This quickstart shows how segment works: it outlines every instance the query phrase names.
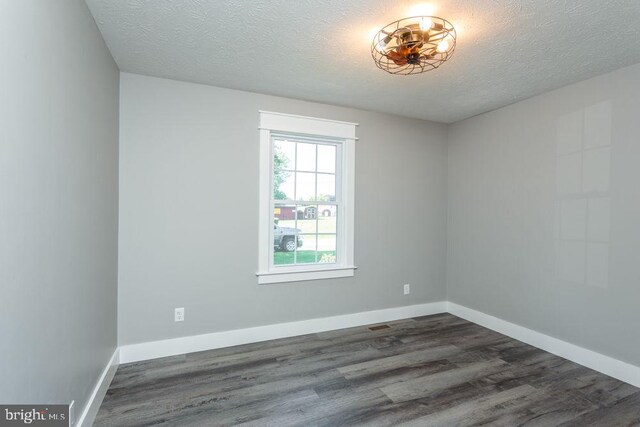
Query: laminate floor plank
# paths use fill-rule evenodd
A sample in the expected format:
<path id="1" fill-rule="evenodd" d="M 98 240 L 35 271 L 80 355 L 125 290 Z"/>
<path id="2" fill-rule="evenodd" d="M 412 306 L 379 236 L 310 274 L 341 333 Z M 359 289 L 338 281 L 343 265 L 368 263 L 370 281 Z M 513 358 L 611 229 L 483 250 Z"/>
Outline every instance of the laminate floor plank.
<path id="1" fill-rule="evenodd" d="M 347 379 L 370 375 L 373 373 L 382 372 L 390 370 L 438 360 L 446 359 L 446 357 L 452 356 L 460 351 L 456 346 L 444 346 L 418 350 L 386 357 L 372 359 L 362 362 L 337 368 Z"/>
<path id="2" fill-rule="evenodd" d="M 581 427 L 585 426 L 596 427 L 606 427 L 614 425 L 617 426 L 640 426 L 640 391 L 604 407 L 596 409 L 564 423 L 561 426 L 570 426 Z"/>
<path id="3" fill-rule="evenodd" d="M 386 371 L 373 373 L 348 379 L 351 391 L 359 392 L 365 390 L 375 388 L 381 389 L 385 387 L 390 386 L 442 372 L 457 368 L 457 366 L 444 359 L 435 361 L 418 363 L 408 366 L 391 369 Z"/>
<path id="4" fill-rule="evenodd" d="M 441 411 L 434 412 L 405 424 L 409 426 L 471 426 L 480 424 L 495 416 L 495 412 L 501 410 L 508 411 L 521 404 L 522 401 L 536 391 L 532 386 L 525 385 L 468 401 Z"/>
<path id="5" fill-rule="evenodd" d="M 376 389 L 372 389 L 358 394 L 343 394 L 338 397 L 323 399 L 317 404 L 307 405 L 306 407 L 269 417 L 261 418 L 246 424 L 254 426 L 286 426 L 303 425 L 326 426 L 333 426 L 342 424 L 339 420 L 345 419 L 355 413 L 364 412 L 371 408 L 390 403 L 389 399 L 380 391 Z M 301 418 L 302 413 L 304 417 Z"/>
<path id="6" fill-rule="evenodd" d="M 118 369 L 95 420 L 95 426 L 225 426 L 238 425 L 261 426 L 385 426 L 402 425 L 433 426 L 510 425 L 545 426 L 566 425 L 640 426 L 640 389 L 449 314 L 441 314 L 388 322 L 388 328 L 373 330 L 366 326 L 306 335 L 121 365 Z"/>
<path id="7" fill-rule="evenodd" d="M 508 364 L 501 360 L 496 360 L 479 362 L 462 367 L 458 367 L 448 370 L 417 378 L 383 387 L 381 389 L 390 399 L 396 403 L 426 397 L 435 392 L 455 386 L 497 372 L 508 369 Z"/>

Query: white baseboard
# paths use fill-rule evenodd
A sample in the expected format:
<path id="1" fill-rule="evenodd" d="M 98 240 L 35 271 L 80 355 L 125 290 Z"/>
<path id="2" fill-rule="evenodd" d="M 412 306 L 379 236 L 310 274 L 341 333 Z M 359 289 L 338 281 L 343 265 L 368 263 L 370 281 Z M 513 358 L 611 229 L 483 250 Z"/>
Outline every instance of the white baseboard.
<path id="1" fill-rule="evenodd" d="M 130 345 L 124 345 L 120 347 L 120 363 L 126 363 L 213 349 L 302 335 L 396 320 L 413 317 L 442 313 L 446 312 L 446 302 L 431 303 L 407 306 L 321 318 L 220 332 Z"/>
<path id="2" fill-rule="evenodd" d="M 114 376 L 120 362 L 119 357 L 119 350 L 117 347 L 111 358 L 105 367 L 92 392 L 85 406 L 81 415 L 76 422 L 74 426 L 81 427 L 88 427 L 92 425 L 94 421 L 104 397 Z"/>
<path id="3" fill-rule="evenodd" d="M 447 312 L 510 337 L 546 351 L 635 386 L 640 388 L 640 367 L 635 366 L 610 357 L 524 327 L 455 303 L 447 302 Z"/>

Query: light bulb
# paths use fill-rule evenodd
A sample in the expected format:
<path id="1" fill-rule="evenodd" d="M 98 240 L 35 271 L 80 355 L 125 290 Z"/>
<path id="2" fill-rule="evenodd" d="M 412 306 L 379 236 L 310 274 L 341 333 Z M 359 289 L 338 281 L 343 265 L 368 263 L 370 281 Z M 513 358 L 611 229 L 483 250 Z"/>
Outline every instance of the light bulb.
<path id="1" fill-rule="evenodd" d="M 392 39 L 393 38 L 389 35 L 388 35 L 382 39 L 382 41 L 381 39 L 377 45 L 378 50 L 383 51 L 384 51 L 386 47 Z"/>
<path id="2" fill-rule="evenodd" d="M 443 53 L 447 51 L 449 47 L 449 42 L 445 40 L 442 41 L 437 44 L 437 51 L 441 53 Z"/>
<path id="3" fill-rule="evenodd" d="M 420 21 L 420 29 L 423 31 L 427 31 L 431 29 L 433 24 L 431 18 L 427 17 L 423 17 Z"/>

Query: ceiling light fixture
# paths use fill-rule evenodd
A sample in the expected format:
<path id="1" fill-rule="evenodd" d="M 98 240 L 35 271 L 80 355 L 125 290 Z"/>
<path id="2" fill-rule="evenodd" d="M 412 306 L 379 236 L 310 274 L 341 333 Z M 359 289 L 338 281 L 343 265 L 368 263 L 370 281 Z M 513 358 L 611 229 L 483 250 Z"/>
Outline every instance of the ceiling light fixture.
<path id="1" fill-rule="evenodd" d="M 371 47 L 371 54 L 377 66 L 388 73 L 404 75 L 423 73 L 437 68 L 451 57 L 455 49 L 456 43 L 456 33 L 452 23 L 442 18 L 431 16 L 416 16 L 397 20 L 384 27 L 374 36 Z"/>

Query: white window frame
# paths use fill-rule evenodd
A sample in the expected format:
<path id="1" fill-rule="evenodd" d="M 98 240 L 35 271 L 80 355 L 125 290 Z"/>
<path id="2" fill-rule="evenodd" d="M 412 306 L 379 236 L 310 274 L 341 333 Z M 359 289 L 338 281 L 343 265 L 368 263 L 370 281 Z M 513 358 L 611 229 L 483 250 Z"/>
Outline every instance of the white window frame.
<path id="1" fill-rule="evenodd" d="M 259 254 L 257 277 L 259 284 L 265 284 L 346 277 L 354 277 L 354 238 L 355 154 L 355 131 L 358 124 L 354 123 L 264 111 L 259 111 L 260 123 L 259 222 L 258 250 Z M 272 137 L 285 135 L 295 137 L 335 143 L 341 145 L 337 151 L 337 164 L 340 169 L 336 171 L 339 178 L 336 182 L 337 188 L 342 203 L 338 206 L 337 239 L 337 263 L 324 265 L 317 264 L 274 266 L 272 261 L 273 253 L 273 216 L 274 208 L 272 198 L 273 151 Z"/>

